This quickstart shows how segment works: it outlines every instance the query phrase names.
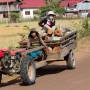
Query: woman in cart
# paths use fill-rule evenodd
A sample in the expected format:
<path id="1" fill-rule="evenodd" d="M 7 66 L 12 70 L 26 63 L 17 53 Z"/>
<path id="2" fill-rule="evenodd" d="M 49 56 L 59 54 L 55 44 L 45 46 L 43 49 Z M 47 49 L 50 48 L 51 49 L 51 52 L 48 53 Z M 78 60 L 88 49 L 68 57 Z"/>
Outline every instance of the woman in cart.
<path id="1" fill-rule="evenodd" d="M 56 27 L 56 22 L 55 24 L 56 20 L 55 22 L 56 14 L 52 11 L 48 11 L 45 18 L 44 18 L 39 22 L 39 26 L 42 27 L 42 32 L 41 30 L 42 33 L 41 34 L 43 38 L 46 42 L 53 41 L 57 40 L 55 41 L 59 40 L 60 40 L 60 39 L 62 36 L 63 35 L 62 30 L 59 30 L 61 29 Z M 58 52 L 59 49 L 61 49 L 57 46 L 53 46 L 55 47 L 49 47 L 49 51 L 52 52 Z"/>
<path id="2" fill-rule="evenodd" d="M 50 29 L 48 30 L 52 30 L 52 29 L 55 25 L 55 20 L 56 14 L 52 11 L 48 11 L 45 17 L 40 20 L 39 24 L 40 28 L 41 26 L 44 33 L 44 30 L 46 34 L 48 31 L 46 30 Z"/>
<path id="3" fill-rule="evenodd" d="M 55 22 L 56 14 L 52 11 L 48 11 L 45 17 L 46 18 L 41 19 L 39 23 L 39 26 L 42 27 L 41 35 L 42 35 L 44 39 L 48 41 L 49 39 L 49 41 L 56 40 L 60 40 L 60 38 L 62 35 L 62 30 L 59 29 L 61 28 L 57 28 L 55 23 L 56 21 Z"/>

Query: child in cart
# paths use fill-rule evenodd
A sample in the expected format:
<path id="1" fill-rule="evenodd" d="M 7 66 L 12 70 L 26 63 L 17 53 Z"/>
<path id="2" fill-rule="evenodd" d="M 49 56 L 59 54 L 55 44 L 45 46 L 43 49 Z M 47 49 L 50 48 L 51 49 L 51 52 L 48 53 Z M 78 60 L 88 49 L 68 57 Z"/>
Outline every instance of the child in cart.
<path id="1" fill-rule="evenodd" d="M 36 30 L 35 28 L 32 28 L 28 36 L 28 46 L 26 47 L 30 48 L 34 48 L 38 47 L 43 46 L 46 48 L 47 48 L 46 44 L 44 42 L 37 31 Z M 41 50 L 37 50 L 39 51 L 35 51 L 31 53 L 29 53 L 27 54 L 31 57 L 29 58 L 32 59 L 39 58 L 37 57 L 43 54 L 43 51 Z"/>

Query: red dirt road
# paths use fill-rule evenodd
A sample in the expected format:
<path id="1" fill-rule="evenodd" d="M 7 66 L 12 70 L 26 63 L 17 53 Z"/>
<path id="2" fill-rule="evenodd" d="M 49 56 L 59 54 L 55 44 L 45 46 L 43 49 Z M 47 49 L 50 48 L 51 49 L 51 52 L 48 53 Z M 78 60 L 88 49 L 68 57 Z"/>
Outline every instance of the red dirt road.
<path id="1" fill-rule="evenodd" d="M 77 64 L 77 68 L 74 70 L 67 70 L 65 66 L 65 63 L 58 62 L 51 64 L 51 65 L 37 71 L 37 77 L 36 84 L 31 86 L 22 86 L 20 85 L 20 81 L 18 80 L 13 80 L 7 83 L 5 83 L 1 86 L 3 87 L 0 87 L 0 90 L 90 90 L 90 42 L 89 44 L 88 42 L 89 46 L 85 49 L 81 50 L 81 49 L 77 51 L 76 56 Z"/>

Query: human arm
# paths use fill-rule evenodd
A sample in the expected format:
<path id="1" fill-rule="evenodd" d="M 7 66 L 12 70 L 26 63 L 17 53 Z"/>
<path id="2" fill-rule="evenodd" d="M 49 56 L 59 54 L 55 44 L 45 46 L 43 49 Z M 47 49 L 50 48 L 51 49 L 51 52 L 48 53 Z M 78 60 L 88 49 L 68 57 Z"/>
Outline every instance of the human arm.
<path id="1" fill-rule="evenodd" d="M 40 36 L 39 35 L 39 40 L 42 45 L 46 48 L 47 48 L 47 45 L 46 44 Z"/>
<path id="2" fill-rule="evenodd" d="M 48 30 L 49 30 L 53 29 L 47 24 L 45 24 L 44 27 L 45 28 Z"/>
<path id="3" fill-rule="evenodd" d="M 27 48 L 31 48 L 32 45 L 31 44 L 32 40 L 29 38 L 27 42 Z"/>
<path id="4" fill-rule="evenodd" d="M 39 23 L 40 24 L 38 25 L 44 29 L 48 29 L 46 30 L 51 29 L 50 24 L 51 24 L 49 20 L 48 20 L 46 16 L 45 18 L 41 19 Z"/>

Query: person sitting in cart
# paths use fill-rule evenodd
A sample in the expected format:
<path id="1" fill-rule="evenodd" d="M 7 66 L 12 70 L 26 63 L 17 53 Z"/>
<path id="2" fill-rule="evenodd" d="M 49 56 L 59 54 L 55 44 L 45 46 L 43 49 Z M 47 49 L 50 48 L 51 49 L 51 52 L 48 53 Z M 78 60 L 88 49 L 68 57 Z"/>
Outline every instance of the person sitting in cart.
<path id="1" fill-rule="evenodd" d="M 57 37 L 58 40 L 60 36 L 61 38 L 62 33 L 61 30 L 57 29 L 56 25 L 55 24 L 56 20 L 55 22 L 56 14 L 52 11 L 50 11 L 46 13 L 48 14 L 44 17 L 46 18 L 41 19 L 40 23 L 39 21 L 39 26 L 42 27 L 42 31 L 41 31 L 43 36 L 47 37 L 52 40 L 55 38 L 53 37 Z"/>
<path id="2" fill-rule="evenodd" d="M 60 39 L 62 35 L 62 31 L 56 27 L 56 20 L 55 22 L 56 14 L 52 11 L 48 11 L 45 17 L 46 18 L 41 19 L 40 23 L 39 21 L 39 26 L 42 27 L 42 32 L 41 30 L 43 37 L 44 35 L 44 39 L 47 43 L 47 41 L 55 41 L 60 40 Z M 59 47 L 55 46 L 53 47 L 49 47 L 49 51 L 51 52 L 55 51 L 53 52 L 57 52 L 57 49 L 61 49 Z"/>
<path id="3" fill-rule="evenodd" d="M 33 48 L 31 49 L 36 48 L 41 46 L 45 46 L 43 47 L 47 48 L 46 44 L 44 42 L 37 31 L 36 30 L 35 28 L 32 28 L 28 36 L 28 46 L 26 47 L 31 48 Z M 42 55 L 43 51 L 42 50 L 38 50 L 30 53 L 27 54 L 30 56 L 30 59 L 34 59 L 41 55 Z"/>
<path id="4" fill-rule="evenodd" d="M 52 11 L 48 11 L 46 14 L 46 16 L 40 20 L 39 25 L 41 28 L 42 26 L 42 30 L 45 34 L 46 32 L 47 34 L 48 30 L 52 30 L 52 27 L 55 26 L 55 20 L 56 14 Z"/>

